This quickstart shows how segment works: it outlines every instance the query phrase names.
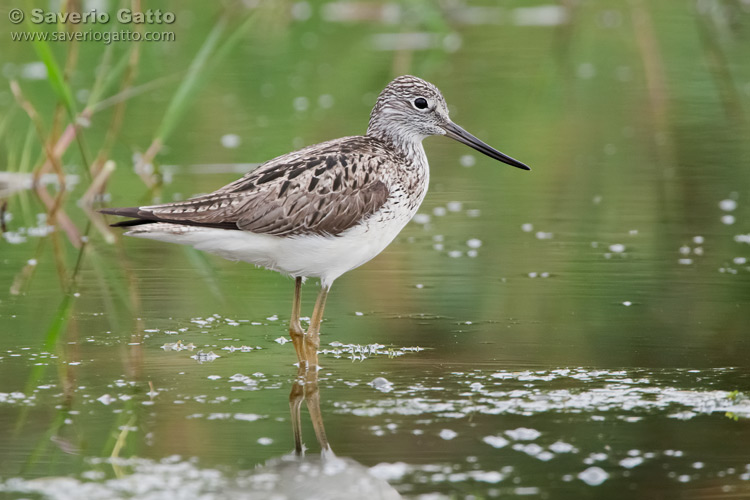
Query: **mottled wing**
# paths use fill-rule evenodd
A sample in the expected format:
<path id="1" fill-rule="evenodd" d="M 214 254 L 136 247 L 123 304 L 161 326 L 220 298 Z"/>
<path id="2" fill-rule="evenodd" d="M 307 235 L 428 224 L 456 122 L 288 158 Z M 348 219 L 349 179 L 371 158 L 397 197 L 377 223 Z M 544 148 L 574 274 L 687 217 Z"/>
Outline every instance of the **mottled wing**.
<path id="1" fill-rule="evenodd" d="M 383 165 L 387 151 L 368 137 L 350 137 L 313 146 L 273 159 L 236 181 L 212 193 L 181 202 L 119 210 L 108 212 L 135 217 L 141 220 L 124 223 L 170 222 L 183 224 L 243 230 L 280 236 L 315 234 L 337 235 L 373 214 L 385 203 L 389 194 L 388 188 L 378 177 L 377 173 Z"/>

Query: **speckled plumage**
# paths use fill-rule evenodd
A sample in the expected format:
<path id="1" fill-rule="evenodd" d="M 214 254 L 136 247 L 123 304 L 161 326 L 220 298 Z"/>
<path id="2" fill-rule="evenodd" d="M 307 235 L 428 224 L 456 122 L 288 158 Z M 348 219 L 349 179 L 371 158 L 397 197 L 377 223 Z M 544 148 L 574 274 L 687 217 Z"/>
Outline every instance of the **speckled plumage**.
<path id="1" fill-rule="evenodd" d="M 297 277 L 319 277 L 327 288 L 341 274 L 368 261 L 384 249 L 416 213 L 427 191 L 430 171 L 421 140 L 430 135 L 448 135 L 488 155 L 521 168 L 528 168 L 486 145 L 450 121 L 445 101 L 437 88 L 428 82 L 412 76 L 403 76 L 394 80 L 381 92 L 372 111 L 366 135 L 347 137 L 318 144 L 272 159 L 241 178 L 211 193 L 180 202 L 158 205 L 102 210 L 107 213 L 135 218 L 114 225 L 131 227 L 127 235 L 185 244 L 235 260 L 243 260 Z"/>
<path id="2" fill-rule="evenodd" d="M 420 177 L 415 169 L 393 172 L 392 165 L 405 161 L 377 139 L 365 136 L 354 136 L 321 143 L 271 160 L 239 179 L 211 193 L 185 201 L 160 205 L 138 207 L 131 213 L 119 213 L 140 218 L 144 222 L 155 221 L 239 230 L 285 237 L 314 234 L 335 236 L 350 228 L 366 217 L 373 215 L 385 204 L 391 191 L 402 188 L 413 189 Z"/>

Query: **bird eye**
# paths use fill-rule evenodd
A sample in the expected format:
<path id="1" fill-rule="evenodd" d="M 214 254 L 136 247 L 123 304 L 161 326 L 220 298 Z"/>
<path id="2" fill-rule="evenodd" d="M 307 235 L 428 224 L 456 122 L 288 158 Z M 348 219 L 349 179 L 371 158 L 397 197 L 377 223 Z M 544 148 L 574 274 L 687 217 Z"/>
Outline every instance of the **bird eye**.
<path id="1" fill-rule="evenodd" d="M 420 97 L 415 99 L 413 103 L 416 108 L 421 109 L 425 109 L 428 107 L 428 103 L 426 99 L 422 97 Z"/>

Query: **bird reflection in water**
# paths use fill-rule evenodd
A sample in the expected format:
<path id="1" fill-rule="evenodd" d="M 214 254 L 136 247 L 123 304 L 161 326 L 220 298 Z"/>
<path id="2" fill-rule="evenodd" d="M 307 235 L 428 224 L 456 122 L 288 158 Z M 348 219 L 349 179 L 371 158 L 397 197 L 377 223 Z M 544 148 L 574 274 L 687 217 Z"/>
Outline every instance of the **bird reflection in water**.
<path id="1" fill-rule="evenodd" d="M 396 500 L 402 498 L 398 491 L 385 481 L 372 475 L 369 468 L 348 457 L 339 457 L 334 454 L 328 441 L 324 427 L 320 404 L 320 396 L 318 384 L 318 354 L 309 349 L 298 364 L 298 371 L 289 398 L 295 449 L 293 453 L 269 460 L 238 481 L 248 499 L 275 498 L 288 500 L 303 499 L 347 500 L 361 498 L 376 500 Z M 301 406 L 304 401 L 307 406 L 316 437 L 321 449 L 320 455 L 305 455 L 301 430 Z"/>
<path id="2" fill-rule="evenodd" d="M 298 364 L 298 371 L 289 396 L 289 401 L 296 456 L 302 456 L 304 451 L 301 432 L 301 408 L 303 401 L 306 402 L 316 437 L 321 448 L 321 456 L 333 455 L 325 430 L 320 405 L 320 396 L 318 384 L 318 377 L 317 352 L 314 363 L 309 365 L 307 361 L 301 360 Z"/>

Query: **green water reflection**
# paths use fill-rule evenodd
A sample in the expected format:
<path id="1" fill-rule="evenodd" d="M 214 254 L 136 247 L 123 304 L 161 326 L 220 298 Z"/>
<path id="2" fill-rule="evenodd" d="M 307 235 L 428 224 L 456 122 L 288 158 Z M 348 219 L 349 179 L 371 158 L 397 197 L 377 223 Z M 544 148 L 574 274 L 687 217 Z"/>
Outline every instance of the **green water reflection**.
<path id="1" fill-rule="evenodd" d="M 750 13 L 745 2 L 652 3 L 639 0 L 528 5 L 522 2 L 404 2 L 391 4 L 280 2 L 221 6 L 198 2 L 149 2 L 149 7 L 175 11 L 175 42 L 141 44 L 131 73 L 124 69 L 101 99 L 131 87 L 119 120 L 115 102 L 96 111 L 60 161 L 74 185 L 63 201 L 64 212 L 88 241 L 81 255 L 63 230 L 48 231 L 43 200 L 2 176 L 0 198 L 8 203 L 0 259 L 0 491 L 87 492 L 91 498 L 169 494 L 235 496 L 262 488 L 252 470 L 281 471 L 275 460 L 293 450 L 287 400 L 297 360 L 287 334 L 294 282 L 276 274 L 157 242 L 117 238 L 113 245 L 77 203 L 93 180 L 85 171 L 103 147 L 116 166 L 100 204 L 122 206 L 183 198 L 216 189 L 260 162 L 307 144 L 364 132 L 375 96 L 395 74 L 414 73 L 439 85 L 458 124 L 534 169 L 529 174 L 508 168 L 441 137 L 424 141 L 432 169 L 430 191 L 419 215 L 381 256 L 335 282 L 322 330 L 321 406 L 332 447 L 354 475 L 366 470 L 407 497 L 436 493 L 446 497 L 631 498 L 750 496 L 748 326 L 750 322 L 750 65 L 747 60 Z M 0 23 L 0 155 L 13 175 L 28 173 L 45 161 L 36 129 L 8 86 L 14 79 L 41 119 L 45 134 L 58 138 L 68 122 L 48 78 L 37 79 L 40 57 L 30 43 L 11 42 L 6 14 L 11 4 Z M 239 33 L 180 108 L 153 163 L 159 174 L 150 190 L 132 168 L 164 126 L 169 107 L 206 40 L 228 14 L 220 45 Z M 50 44 L 80 111 L 94 88 L 95 70 L 105 59 L 128 62 L 133 45 L 84 43 L 71 55 L 70 44 Z M 303 314 L 311 314 L 317 282 L 304 286 Z M 319 452 L 308 416 L 302 430 L 312 456 Z"/>

